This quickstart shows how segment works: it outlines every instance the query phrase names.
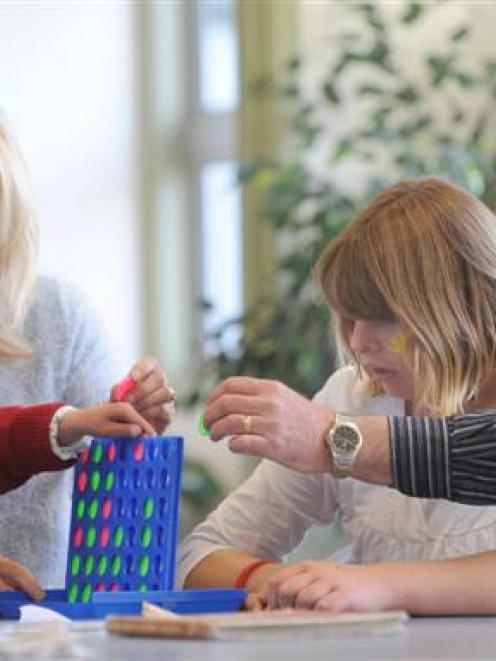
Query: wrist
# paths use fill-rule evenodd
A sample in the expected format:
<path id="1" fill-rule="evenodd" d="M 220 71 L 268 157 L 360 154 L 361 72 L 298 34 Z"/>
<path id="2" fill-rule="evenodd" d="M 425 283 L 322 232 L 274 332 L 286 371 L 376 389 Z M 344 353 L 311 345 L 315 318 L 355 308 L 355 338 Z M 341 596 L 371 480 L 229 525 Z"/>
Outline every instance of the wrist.
<path id="1" fill-rule="evenodd" d="M 234 582 L 234 587 L 240 589 L 246 589 L 249 591 L 260 591 L 262 582 L 265 580 L 264 575 L 273 573 L 273 565 L 278 564 L 276 560 L 268 558 L 259 558 L 244 566 L 237 575 Z"/>
<path id="2" fill-rule="evenodd" d="M 389 427 L 387 418 L 382 416 L 360 416 L 354 419 L 362 432 L 364 442 L 351 473 L 351 476 L 363 481 L 386 486 L 392 483 L 391 455 L 389 437 Z"/>
<path id="3" fill-rule="evenodd" d="M 339 413 L 336 412 L 333 423 L 325 430 L 322 443 L 326 449 L 330 463 L 330 471 L 335 477 L 340 478 L 350 477 L 354 474 L 353 470 L 363 446 L 363 434 L 361 429 L 357 422 L 356 417 Z"/>
<path id="4" fill-rule="evenodd" d="M 91 440 L 90 437 L 84 435 L 84 431 L 76 425 L 69 423 L 80 411 L 73 406 L 62 406 L 55 412 L 50 423 L 49 432 L 50 443 L 53 453 L 59 458 L 65 461 L 77 458 L 79 453 L 88 448 Z"/>

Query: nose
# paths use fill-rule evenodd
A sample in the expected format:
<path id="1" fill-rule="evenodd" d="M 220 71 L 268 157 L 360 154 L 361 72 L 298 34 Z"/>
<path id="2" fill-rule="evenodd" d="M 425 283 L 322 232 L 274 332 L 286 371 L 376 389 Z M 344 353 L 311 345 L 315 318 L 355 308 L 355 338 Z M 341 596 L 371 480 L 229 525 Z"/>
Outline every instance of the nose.
<path id="1" fill-rule="evenodd" d="M 370 353 L 375 353 L 381 350 L 382 345 L 380 340 L 372 327 L 371 323 L 365 320 L 356 320 L 354 323 L 353 330 L 349 340 L 350 347 L 354 354 L 359 355 L 366 355 Z"/>

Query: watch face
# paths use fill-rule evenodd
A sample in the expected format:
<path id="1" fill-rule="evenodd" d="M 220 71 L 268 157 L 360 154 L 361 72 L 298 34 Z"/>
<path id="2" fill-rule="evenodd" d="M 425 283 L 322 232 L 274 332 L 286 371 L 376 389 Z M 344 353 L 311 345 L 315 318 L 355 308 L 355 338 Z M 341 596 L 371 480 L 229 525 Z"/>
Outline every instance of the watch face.
<path id="1" fill-rule="evenodd" d="M 332 441 L 335 449 L 341 452 L 352 452 L 356 449 L 357 445 L 360 441 L 360 437 L 356 430 L 352 427 L 347 425 L 341 425 L 335 429 Z"/>

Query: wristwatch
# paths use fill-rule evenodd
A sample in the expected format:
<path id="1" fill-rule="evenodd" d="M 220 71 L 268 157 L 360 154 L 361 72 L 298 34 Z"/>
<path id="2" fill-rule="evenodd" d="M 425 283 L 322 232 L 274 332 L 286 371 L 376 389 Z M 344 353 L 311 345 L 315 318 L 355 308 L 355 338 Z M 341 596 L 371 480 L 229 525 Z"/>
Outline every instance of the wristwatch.
<path id="1" fill-rule="evenodd" d="M 329 449 L 331 454 L 334 467 L 333 474 L 337 477 L 346 477 L 350 475 L 363 442 L 363 437 L 361 431 L 352 418 L 340 414 L 336 414 L 334 423 L 326 433 L 324 437 L 324 441 Z"/>

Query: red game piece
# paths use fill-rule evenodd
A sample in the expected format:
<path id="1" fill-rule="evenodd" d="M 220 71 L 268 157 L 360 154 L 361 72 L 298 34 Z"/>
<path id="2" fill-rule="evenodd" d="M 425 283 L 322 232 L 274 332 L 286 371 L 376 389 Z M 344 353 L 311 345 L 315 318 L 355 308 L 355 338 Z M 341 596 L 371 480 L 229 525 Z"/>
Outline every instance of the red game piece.
<path id="1" fill-rule="evenodd" d="M 135 461 L 139 462 L 143 460 L 144 454 L 144 445 L 142 441 L 137 441 L 133 449 L 133 456 Z"/>
<path id="2" fill-rule="evenodd" d="M 81 526 L 78 526 L 74 532 L 73 543 L 73 544 L 75 548 L 79 548 L 81 546 L 83 539 L 83 530 Z"/>
<path id="3" fill-rule="evenodd" d="M 110 498 L 106 497 L 103 502 L 102 509 L 102 514 L 104 519 L 108 519 L 110 515 L 112 506 L 112 502 L 111 502 Z"/>
<path id="4" fill-rule="evenodd" d="M 88 462 L 89 458 L 89 450 L 84 450 L 79 456 L 79 462 L 83 464 L 85 464 Z"/>
<path id="5" fill-rule="evenodd" d="M 110 532 L 108 526 L 105 526 L 101 529 L 100 534 L 100 547 L 105 548 L 108 544 L 110 536 Z"/>
<path id="6" fill-rule="evenodd" d="M 115 401 L 123 401 L 128 394 L 134 389 L 136 385 L 136 381 L 129 377 L 125 377 L 124 379 L 113 388 L 113 397 Z"/>
<path id="7" fill-rule="evenodd" d="M 78 488 L 81 493 L 85 491 L 87 484 L 87 474 L 85 470 L 84 470 L 79 474 L 77 482 Z"/>
<path id="8" fill-rule="evenodd" d="M 107 453 L 107 458 L 110 463 L 114 462 L 116 457 L 117 451 L 115 443 L 111 443 L 108 448 Z"/>

